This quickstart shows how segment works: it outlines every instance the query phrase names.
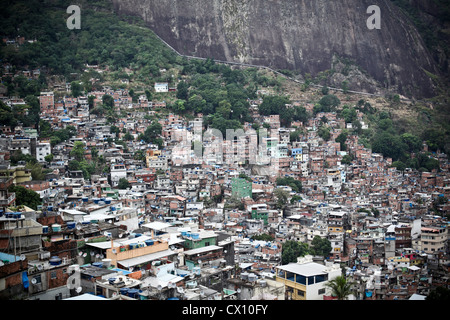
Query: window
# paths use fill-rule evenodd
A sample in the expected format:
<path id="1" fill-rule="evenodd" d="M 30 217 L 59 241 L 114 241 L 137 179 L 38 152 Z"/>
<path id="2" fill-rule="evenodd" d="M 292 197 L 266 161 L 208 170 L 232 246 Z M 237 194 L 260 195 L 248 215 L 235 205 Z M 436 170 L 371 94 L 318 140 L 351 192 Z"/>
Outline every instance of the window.
<path id="1" fill-rule="evenodd" d="M 40 274 L 36 276 L 32 279 L 36 280 L 36 284 L 38 284 L 42 282 L 41 279 L 41 275 Z"/>
<path id="2" fill-rule="evenodd" d="M 56 271 L 52 271 L 51 274 L 51 279 L 56 279 L 57 278 L 57 274 Z"/>
<path id="3" fill-rule="evenodd" d="M 305 292 L 303 290 L 299 290 L 298 288 L 297 292 L 298 296 L 304 297 L 305 296 Z"/>
<path id="4" fill-rule="evenodd" d="M 318 294 L 321 295 L 325 294 L 325 289 L 323 288 L 318 290 Z"/>

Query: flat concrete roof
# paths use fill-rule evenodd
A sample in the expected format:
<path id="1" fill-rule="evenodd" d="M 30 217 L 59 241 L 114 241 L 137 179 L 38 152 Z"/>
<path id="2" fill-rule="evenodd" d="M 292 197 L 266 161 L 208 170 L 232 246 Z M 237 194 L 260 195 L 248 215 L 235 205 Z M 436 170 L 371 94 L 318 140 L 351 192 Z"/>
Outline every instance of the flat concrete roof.
<path id="1" fill-rule="evenodd" d="M 278 266 L 277 269 L 283 270 L 287 272 L 290 272 L 308 277 L 309 276 L 319 275 L 323 275 L 328 274 L 323 270 L 326 268 L 324 265 L 313 262 L 310 262 L 302 264 L 294 263 L 287 264 L 289 265 Z"/>

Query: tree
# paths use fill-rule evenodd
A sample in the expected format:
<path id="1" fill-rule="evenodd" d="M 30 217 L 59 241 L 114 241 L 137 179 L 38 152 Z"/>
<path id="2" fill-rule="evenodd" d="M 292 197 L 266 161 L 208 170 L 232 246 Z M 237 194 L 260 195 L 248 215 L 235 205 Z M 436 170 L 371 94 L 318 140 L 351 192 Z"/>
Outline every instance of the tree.
<path id="1" fill-rule="evenodd" d="M 332 94 L 325 95 L 327 96 L 322 97 L 319 103 L 324 109 L 322 112 L 328 112 L 335 108 L 341 104 L 341 102 L 338 97 Z"/>
<path id="2" fill-rule="evenodd" d="M 381 153 L 385 157 L 391 157 L 395 162 L 404 156 L 404 151 L 406 147 L 399 136 L 383 131 L 377 133 L 373 139 L 372 146 L 372 151 L 375 153 Z"/>
<path id="3" fill-rule="evenodd" d="M 278 186 L 290 186 L 294 192 L 301 192 L 302 190 L 302 184 L 300 180 L 296 180 L 295 178 L 291 177 L 278 177 L 276 180 L 277 187 Z"/>
<path id="4" fill-rule="evenodd" d="M 348 155 L 343 156 L 341 163 L 344 164 L 350 165 L 352 161 L 353 160 L 351 156 L 347 154 Z"/>
<path id="5" fill-rule="evenodd" d="M 321 126 L 318 131 L 318 134 L 323 140 L 328 141 L 331 137 L 330 129 L 324 126 Z"/>
<path id="6" fill-rule="evenodd" d="M 395 167 L 396 169 L 400 171 L 404 171 L 406 168 L 406 164 L 403 162 L 399 160 L 398 161 L 394 161 L 391 166 L 391 167 Z"/>
<path id="7" fill-rule="evenodd" d="M 297 257 L 302 257 L 308 254 L 309 252 L 309 247 L 307 243 L 299 242 L 292 240 L 288 240 L 283 244 L 282 249 L 282 264 L 287 264 L 291 262 L 297 262 Z"/>
<path id="8" fill-rule="evenodd" d="M 413 134 L 407 133 L 405 133 L 401 135 L 401 139 L 404 144 L 406 145 L 408 153 L 409 152 L 419 152 L 422 148 L 422 143 L 421 139 L 417 136 Z"/>
<path id="9" fill-rule="evenodd" d="M 425 298 L 425 300 L 430 301 L 450 301 L 450 289 L 440 286 L 439 286 L 435 289 L 430 291 L 429 295 Z"/>
<path id="10" fill-rule="evenodd" d="M 71 151 L 70 152 L 70 156 L 75 157 L 73 158 L 79 162 L 83 160 L 84 158 L 85 151 L 84 147 L 84 143 L 81 141 L 75 141 L 74 145 Z"/>
<path id="11" fill-rule="evenodd" d="M 144 133 L 139 135 L 139 140 L 142 140 L 146 142 L 147 143 L 151 143 L 161 134 L 162 130 L 162 125 L 159 123 L 155 121 L 153 121 L 150 126 L 147 127 Z"/>
<path id="12" fill-rule="evenodd" d="M 82 95 L 82 86 L 79 82 L 75 81 L 74 81 L 72 82 L 71 83 L 71 88 L 72 96 L 76 98 Z"/>
<path id="13" fill-rule="evenodd" d="M 31 171 L 31 177 L 33 181 L 45 180 L 45 174 L 42 170 L 42 166 L 38 163 L 37 162 L 33 163 L 32 162 L 28 162 L 25 167 Z"/>
<path id="14" fill-rule="evenodd" d="M 353 283 L 347 280 L 346 277 L 341 275 L 327 282 L 325 285 L 327 287 L 331 290 L 331 295 L 335 297 L 339 300 L 346 300 L 347 298 L 352 292 Z"/>
<path id="15" fill-rule="evenodd" d="M 348 133 L 345 129 L 335 140 L 336 142 L 340 143 L 340 149 L 341 151 L 345 151 L 346 150 L 346 146 L 345 142 L 346 142 L 348 135 Z"/>
<path id="16" fill-rule="evenodd" d="M 276 205 L 278 209 L 282 209 L 286 206 L 288 202 L 289 192 L 283 189 L 279 188 L 276 188 L 274 192 L 274 196 L 275 196 L 277 200 Z"/>
<path id="17" fill-rule="evenodd" d="M 180 81 L 177 86 L 177 91 L 176 95 L 177 99 L 186 100 L 188 99 L 188 91 L 189 85 L 184 81 Z"/>
<path id="18" fill-rule="evenodd" d="M 325 258 L 329 255 L 332 249 L 331 244 L 329 240 L 325 238 L 321 238 L 321 237 L 316 235 L 311 242 L 312 252 L 315 255 L 323 256 Z"/>
<path id="19" fill-rule="evenodd" d="M 131 185 L 127 179 L 125 178 L 120 178 L 118 184 L 118 189 L 126 189 L 130 187 Z"/>
<path id="20" fill-rule="evenodd" d="M 49 163 L 51 163 L 51 161 L 52 161 L 54 157 L 53 154 L 48 154 L 50 155 L 45 156 L 44 160 Z"/>
<path id="21" fill-rule="evenodd" d="M 111 109 L 114 107 L 114 98 L 110 95 L 106 94 L 102 96 L 102 101 L 103 105 Z"/>
<path id="22" fill-rule="evenodd" d="M 10 192 L 14 192 L 16 195 L 16 204 L 17 206 L 24 205 L 29 207 L 35 210 L 37 210 L 37 206 L 42 204 L 42 201 L 39 194 L 32 190 L 24 188 L 26 187 L 20 186 L 16 186 L 12 185 L 8 190 Z"/>
<path id="23" fill-rule="evenodd" d="M 259 107 L 260 114 L 266 116 L 278 114 L 281 112 L 286 109 L 286 104 L 291 104 L 290 100 L 286 97 L 280 96 L 268 96 L 264 97 L 263 102 Z"/>

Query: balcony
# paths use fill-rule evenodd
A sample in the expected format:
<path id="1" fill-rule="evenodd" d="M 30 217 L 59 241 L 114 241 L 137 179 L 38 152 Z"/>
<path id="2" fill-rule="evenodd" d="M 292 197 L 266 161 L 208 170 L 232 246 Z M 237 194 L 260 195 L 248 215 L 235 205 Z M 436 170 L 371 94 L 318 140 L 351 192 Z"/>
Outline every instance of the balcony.
<path id="1" fill-rule="evenodd" d="M 14 193 L 10 193 L 9 195 L 8 193 L 8 198 L 6 199 L 0 199 L 0 206 L 9 206 L 14 202 L 16 198 L 16 194 Z"/>

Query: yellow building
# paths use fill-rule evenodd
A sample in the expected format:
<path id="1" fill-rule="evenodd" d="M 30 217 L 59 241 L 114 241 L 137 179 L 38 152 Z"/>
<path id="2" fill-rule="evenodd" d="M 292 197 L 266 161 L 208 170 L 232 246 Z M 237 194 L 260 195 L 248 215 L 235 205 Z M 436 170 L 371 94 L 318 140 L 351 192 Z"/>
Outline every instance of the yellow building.
<path id="1" fill-rule="evenodd" d="M 0 168 L 0 178 L 12 178 L 13 180 L 13 184 L 19 184 L 23 182 L 27 182 L 32 180 L 31 174 L 31 170 L 26 168 L 24 167 L 26 166 L 13 166 L 15 167 L 4 168 Z"/>
<path id="2" fill-rule="evenodd" d="M 130 239 L 122 242 L 118 245 L 111 241 L 111 248 L 106 250 L 106 258 L 111 260 L 111 264 L 121 268 L 127 269 L 131 268 L 144 266 L 154 261 L 163 259 L 170 263 L 169 257 L 173 258 L 179 253 L 170 249 L 167 241 L 163 240 L 154 240 L 144 236 L 141 237 L 134 239 Z M 146 239 L 143 241 L 140 239 Z"/>
<path id="3" fill-rule="evenodd" d="M 286 289 L 286 300 L 322 300 L 327 290 L 325 285 L 331 280 L 341 275 L 341 270 L 339 264 L 327 263 L 327 266 L 312 261 L 312 256 L 308 256 L 303 257 L 299 257 L 297 263 L 291 263 L 282 266 L 276 267 L 276 281 L 283 283 Z"/>

